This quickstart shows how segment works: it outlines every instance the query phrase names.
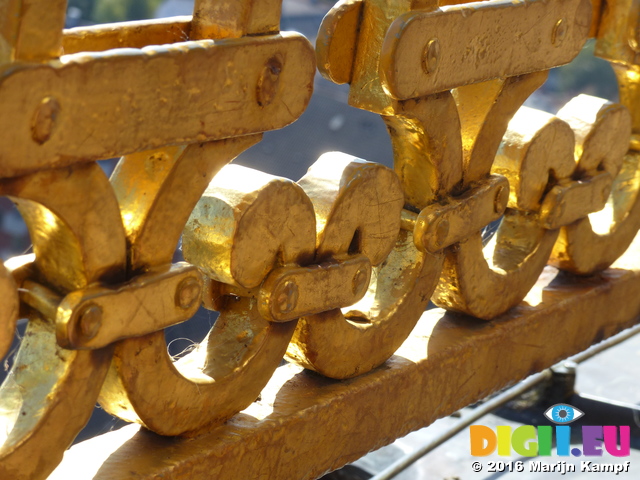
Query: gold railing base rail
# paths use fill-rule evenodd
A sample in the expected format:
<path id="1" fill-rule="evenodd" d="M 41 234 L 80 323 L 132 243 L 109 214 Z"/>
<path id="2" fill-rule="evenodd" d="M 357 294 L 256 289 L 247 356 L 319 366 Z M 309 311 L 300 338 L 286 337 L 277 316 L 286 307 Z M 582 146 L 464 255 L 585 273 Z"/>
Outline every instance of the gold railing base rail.
<path id="1" fill-rule="evenodd" d="M 161 437 L 132 425 L 79 444 L 67 451 L 64 460 L 49 479 L 176 479 L 209 478 L 223 480 L 252 479 L 285 480 L 314 479 L 455 411 L 640 322 L 640 237 L 609 270 L 590 277 L 576 277 L 548 267 L 523 303 L 495 320 L 485 322 L 435 309 L 425 313 L 412 334 L 392 358 L 371 373 L 345 381 L 330 380 L 290 364 L 278 368 L 258 401 L 223 425 L 200 437 L 187 439 Z"/>

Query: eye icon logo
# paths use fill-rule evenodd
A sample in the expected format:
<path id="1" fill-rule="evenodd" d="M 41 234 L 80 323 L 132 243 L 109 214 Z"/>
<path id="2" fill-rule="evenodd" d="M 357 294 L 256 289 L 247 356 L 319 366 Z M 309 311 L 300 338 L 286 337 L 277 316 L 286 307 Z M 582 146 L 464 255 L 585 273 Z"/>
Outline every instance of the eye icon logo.
<path id="1" fill-rule="evenodd" d="M 568 424 L 576 420 L 584 415 L 582 411 L 570 405 L 566 404 L 556 404 L 548 409 L 544 413 L 545 417 L 551 421 L 557 424 Z"/>

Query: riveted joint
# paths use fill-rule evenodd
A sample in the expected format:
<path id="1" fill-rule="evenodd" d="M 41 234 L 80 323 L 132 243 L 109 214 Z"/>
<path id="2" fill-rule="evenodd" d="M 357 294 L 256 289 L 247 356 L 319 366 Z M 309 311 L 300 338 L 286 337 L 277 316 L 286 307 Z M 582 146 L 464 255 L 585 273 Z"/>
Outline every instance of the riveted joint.
<path id="1" fill-rule="evenodd" d="M 96 336 L 102 325 L 103 311 L 101 306 L 93 303 L 89 303 L 84 306 L 82 310 L 78 315 L 78 333 L 83 339 L 90 340 Z"/>
<path id="2" fill-rule="evenodd" d="M 198 278 L 193 276 L 189 276 L 182 280 L 178 286 L 175 299 L 176 305 L 185 310 L 191 309 L 195 303 L 199 302 L 202 294 L 202 281 Z"/>
<path id="3" fill-rule="evenodd" d="M 371 275 L 371 263 L 365 255 L 358 255 L 341 257 L 325 263 L 304 267 L 283 267 L 273 270 L 262 285 L 258 295 L 259 309 L 264 318 L 276 322 L 285 322 L 301 317 L 352 305 L 361 299 L 367 291 Z"/>
<path id="4" fill-rule="evenodd" d="M 610 173 L 604 172 L 587 179 L 575 180 L 565 185 L 555 185 L 547 194 L 542 203 L 540 211 L 540 223 L 542 227 L 551 230 L 568 225 L 592 213 L 602 210 L 607 202 L 612 189 L 613 179 Z"/>
<path id="5" fill-rule="evenodd" d="M 264 107 L 272 103 L 273 99 L 277 96 L 280 77 L 283 67 L 283 60 L 282 55 L 276 54 L 266 62 L 260 74 L 256 88 L 257 101 L 260 106 Z"/>
<path id="6" fill-rule="evenodd" d="M 472 188 L 460 196 L 448 198 L 442 202 L 430 205 L 417 215 L 410 212 L 403 213 L 403 228 L 411 227 L 410 217 L 414 217 L 413 227 L 415 244 L 420 250 L 435 253 L 456 243 L 501 217 L 506 209 L 509 197 L 509 183 L 505 177 L 498 175 L 492 175 L 478 185 Z"/>
<path id="7" fill-rule="evenodd" d="M 425 73 L 429 74 L 433 74 L 436 70 L 439 62 L 440 56 L 440 44 L 437 38 L 435 38 L 428 41 L 423 54 L 423 59 L 422 66 Z"/>
<path id="8" fill-rule="evenodd" d="M 32 282 L 26 282 L 30 293 L 23 296 L 32 306 L 41 311 L 48 317 L 55 319 L 57 340 L 62 347 L 70 349 L 92 349 L 101 348 L 121 339 L 139 336 L 158 331 L 191 318 L 200 306 L 203 289 L 202 276 L 194 266 L 183 262 L 170 266 L 165 266 L 151 272 L 141 275 L 124 284 L 115 287 L 93 286 L 72 292 L 61 298 Z"/>

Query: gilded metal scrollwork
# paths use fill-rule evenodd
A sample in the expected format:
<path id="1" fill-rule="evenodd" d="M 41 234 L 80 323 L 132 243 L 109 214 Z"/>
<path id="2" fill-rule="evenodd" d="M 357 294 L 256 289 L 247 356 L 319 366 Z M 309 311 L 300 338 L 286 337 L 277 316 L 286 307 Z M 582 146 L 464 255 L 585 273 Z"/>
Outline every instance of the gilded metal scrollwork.
<path id="1" fill-rule="evenodd" d="M 227 163 L 261 139 L 262 132 L 284 127 L 299 118 L 311 98 L 315 65 L 312 48 L 302 35 L 280 31 L 281 0 L 196 0 L 193 17 L 63 30 L 65 1 L 0 0 L 0 81 L 1 129 L 7 141 L 0 146 L 0 193 L 14 201 L 28 226 L 35 253 L 10 260 L 0 271 L 0 358 L 8 354 L 19 318 L 29 321 L 12 369 L 0 390 L 0 478 L 46 478 L 89 417 L 97 399 L 105 410 L 163 435 L 198 435 L 238 413 L 254 401 L 284 357 L 330 378 L 345 379 L 370 372 L 392 356 L 420 319 L 428 302 L 489 321 L 521 302 L 547 263 L 581 276 L 605 269 L 625 251 L 640 227 L 640 80 L 637 0 L 618 0 L 599 10 L 586 0 L 498 0 L 468 4 L 430 0 L 342 0 L 324 17 L 315 53 L 320 72 L 335 83 L 349 83 L 349 104 L 381 115 L 393 147 L 394 170 L 338 151 L 324 154 L 298 182 Z M 521 106 L 544 81 L 550 68 L 570 62 L 592 35 L 597 35 L 596 54 L 611 62 L 620 84 L 620 105 L 581 94 L 554 115 Z M 168 354 L 163 329 L 191 318 L 201 305 L 221 313 L 203 342 L 177 361 Z M 110 180 L 95 161 L 115 156 L 122 156 Z M 488 245 L 483 244 L 482 229 L 499 220 L 500 226 Z M 185 262 L 171 263 L 181 237 Z"/>
<path id="2" fill-rule="evenodd" d="M 363 299 L 348 308 L 328 310 L 320 314 L 301 318 L 288 353 L 294 360 L 327 376 L 335 378 L 348 378 L 370 370 L 383 362 L 395 351 L 410 332 L 428 300 L 439 262 L 430 260 L 430 255 L 422 254 L 415 249 L 410 234 L 400 232 L 400 214 L 405 200 L 400 183 L 393 171 L 383 166 L 361 161 L 345 154 L 330 153 L 322 156 L 299 182 L 314 203 L 318 225 L 317 262 L 344 255 L 360 253 L 365 255 L 373 266 L 371 281 L 367 281 L 368 276 L 354 277 L 351 288 L 360 289 L 362 283 L 369 286 Z"/>
<path id="3" fill-rule="evenodd" d="M 5 478 L 43 478 L 61 460 L 63 452 L 88 420 L 108 369 L 112 349 L 90 350 L 65 350 L 57 344 L 55 317 L 48 317 L 36 309 L 28 311 L 29 325 L 12 369 L 0 390 L 0 400 L 3 412 L 2 445 L 0 452 L 0 470 Z M 46 283 L 62 292 L 83 287 L 95 281 L 118 281 L 126 261 L 124 233 L 115 196 L 106 177 L 97 164 L 87 164 L 68 169 L 48 170 L 13 179 L 0 181 L 0 192 L 14 199 L 29 228 L 34 248 L 35 260 L 25 277 Z"/>

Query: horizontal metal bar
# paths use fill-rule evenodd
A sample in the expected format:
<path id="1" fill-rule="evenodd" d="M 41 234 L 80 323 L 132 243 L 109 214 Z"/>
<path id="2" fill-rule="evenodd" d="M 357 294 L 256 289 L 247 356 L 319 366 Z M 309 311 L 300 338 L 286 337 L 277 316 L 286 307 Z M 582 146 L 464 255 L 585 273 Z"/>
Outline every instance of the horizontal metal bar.
<path id="1" fill-rule="evenodd" d="M 311 96 L 315 63 L 310 43 L 298 33 L 274 35 L 217 41 L 207 40 L 132 49 L 116 49 L 103 52 L 87 52 L 64 56 L 59 60 L 41 64 L 19 64 L 0 73 L 0 102 L 5 110 L 0 125 L 6 138 L 13 138 L 12 147 L 0 146 L 0 177 L 18 176 L 42 168 L 60 167 L 91 160 L 99 160 L 176 144 L 198 143 L 262 132 L 284 127 L 298 118 L 305 109 Z"/>
<path id="2" fill-rule="evenodd" d="M 151 45 L 159 45 L 186 41 L 190 39 L 191 22 L 192 16 L 179 16 L 166 18 L 116 23 L 77 27 L 64 30 L 62 42 L 65 54 L 94 51 L 102 51 L 115 48 L 141 48 Z"/>
<path id="3" fill-rule="evenodd" d="M 386 89 L 394 98 L 405 100 L 487 80 L 545 70 L 568 63 L 577 56 L 588 37 L 592 10 L 590 4 L 581 0 L 530 0 L 522 1 L 501 0 L 444 7 L 436 11 L 414 11 L 406 13 L 397 18 L 387 32 L 382 50 L 380 66 Z M 491 33 L 487 34 L 487 24 L 492 26 Z"/>
<path id="4" fill-rule="evenodd" d="M 410 337 L 387 363 L 368 374 L 345 381 L 329 380 L 289 364 L 278 369 L 258 401 L 223 425 L 202 436 L 187 440 L 159 437 L 132 425 L 72 447 L 51 478 L 106 479 L 230 479 L 246 478 L 291 479 L 312 479 L 341 466 L 412 431 L 427 425 L 584 349 L 640 322 L 640 242 L 636 242 L 613 267 L 597 276 L 587 278 L 573 277 L 548 267 L 523 303 L 490 322 L 481 322 L 463 315 L 448 314 L 438 308 L 425 313 Z"/>
<path id="5" fill-rule="evenodd" d="M 418 460 L 478 420 L 507 403 L 517 398 L 543 382 L 551 379 L 551 373 L 548 369 L 528 378 L 516 386 L 489 400 L 462 419 L 456 424 L 419 449 L 399 459 L 380 472 L 370 479 L 372 480 L 390 480 L 396 476 Z"/>
<path id="6" fill-rule="evenodd" d="M 489 414 L 514 399 L 519 397 L 543 382 L 550 380 L 552 375 L 551 370 L 546 370 L 529 377 L 519 384 L 490 399 L 467 415 L 454 425 L 420 448 L 402 457 L 374 476 L 370 480 L 390 480 L 423 457 L 481 418 Z M 586 355 L 577 354 L 572 359 L 580 357 L 580 361 L 584 361 L 605 350 L 619 344 L 640 332 L 640 324 L 600 343 L 584 352 Z M 618 407 L 640 411 L 640 406 L 584 394 L 578 397 L 588 400 Z M 574 404 L 573 400 L 569 401 Z"/>

